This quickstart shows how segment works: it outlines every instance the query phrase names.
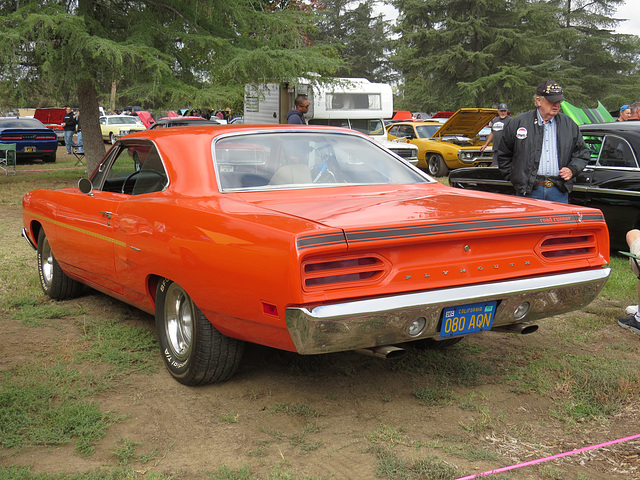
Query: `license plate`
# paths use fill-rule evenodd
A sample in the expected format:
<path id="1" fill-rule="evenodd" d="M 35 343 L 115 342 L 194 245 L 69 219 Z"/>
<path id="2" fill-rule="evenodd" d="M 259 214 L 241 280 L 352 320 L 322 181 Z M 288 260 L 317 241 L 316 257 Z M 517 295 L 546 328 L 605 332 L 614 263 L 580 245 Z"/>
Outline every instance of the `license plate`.
<path id="1" fill-rule="evenodd" d="M 23 148 L 24 152 L 34 152 L 36 151 L 36 147 L 34 146 L 27 146 Z"/>
<path id="2" fill-rule="evenodd" d="M 446 307 L 443 312 L 440 332 L 440 337 L 450 337 L 459 336 L 491 329 L 492 323 L 494 318 L 497 302 L 492 301 L 451 307 Z"/>

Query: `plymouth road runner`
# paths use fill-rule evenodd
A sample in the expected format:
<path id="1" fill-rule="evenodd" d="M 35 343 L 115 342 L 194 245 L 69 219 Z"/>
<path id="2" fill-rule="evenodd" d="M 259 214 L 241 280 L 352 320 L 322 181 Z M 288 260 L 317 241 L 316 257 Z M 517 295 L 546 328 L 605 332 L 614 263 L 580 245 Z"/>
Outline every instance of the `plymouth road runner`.
<path id="1" fill-rule="evenodd" d="M 191 386 L 228 380 L 237 370 L 246 341 L 307 355 L 350 350 L 384 353 L 409 342 L 451 344 L 467 335 L 489 330 L 534 331 L 536 320 L 583 307 L 597 296 L 609 275 L 607 230 L 601 212 L 589 208 L 455 189 L 441 184 L 364 135 L 341 128 L 285 125 L 209 125 L 145 131 L 129 135 L 115 143 L 91 177 L 80 180 L 77 188 L 32 191 L 23 198 L 24 235 L 36 250 L 41 287 L 50 298 L 61 300 L 81 294 L 85 284 L 154 315 L 164 364 L 176 380 Z"/>

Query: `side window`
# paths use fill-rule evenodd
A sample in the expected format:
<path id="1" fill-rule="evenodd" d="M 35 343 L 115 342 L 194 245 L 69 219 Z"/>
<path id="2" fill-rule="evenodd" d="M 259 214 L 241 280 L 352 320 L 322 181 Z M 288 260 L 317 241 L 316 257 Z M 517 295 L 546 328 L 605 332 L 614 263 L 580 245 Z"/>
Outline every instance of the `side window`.
<path id="1" fill-rule="evenodd" d="M 602 137 L 598 136 L 585 136 L 584 140 L 588 149 L 590 153 L 590 159 L 588 165 L 596 165 L 601 150 L 602 144 Z"/>
<path id="2" fill-rule="evenodd" d="M 599 163 L 601 166 L 612 167 L 637 167 L 637 163 L 635 157 L 631 148 L 627 141 L 619 137 L 607 135 L 604 139 L 600 153 Z"/>
<path id="3" fill-rule="evenodd" d="M 400 126 L 397 125 L 393 125 L 389 130 L 388 132 L 389 134 L 397 137 L 401 136 L 400 131 L 399 133 Z"/>
<path id="4" fill-rule="evenodd" d="M 134 195 L 154 192 L 163 190 L 168 185 L 168 178 L 160 157 L 154 145 L 147 143 L 133 143 L 131 144 L 120 144 L 118 149 L 103 162 L 92 179 L 94 189 L 104 191 Z"/>
<path id="5" fill-rule="evenodd" d="M 100 124 L 102 125 L 106 125 L 106 118 L 100 118 Z"/>

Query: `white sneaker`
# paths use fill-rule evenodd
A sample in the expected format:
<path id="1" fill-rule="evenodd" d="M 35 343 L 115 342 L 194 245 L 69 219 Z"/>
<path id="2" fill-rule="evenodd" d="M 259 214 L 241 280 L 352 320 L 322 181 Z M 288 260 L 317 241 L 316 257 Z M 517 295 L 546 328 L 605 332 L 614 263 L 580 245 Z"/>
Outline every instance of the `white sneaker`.
<path id="1" fill-rule="evenodd" d="M 634 315 L 638 312 L 639 308 L 639 306 L 637 305 L 629 305 L 631 306 L 627 306 L 625 310 L 626 315 Z"/>

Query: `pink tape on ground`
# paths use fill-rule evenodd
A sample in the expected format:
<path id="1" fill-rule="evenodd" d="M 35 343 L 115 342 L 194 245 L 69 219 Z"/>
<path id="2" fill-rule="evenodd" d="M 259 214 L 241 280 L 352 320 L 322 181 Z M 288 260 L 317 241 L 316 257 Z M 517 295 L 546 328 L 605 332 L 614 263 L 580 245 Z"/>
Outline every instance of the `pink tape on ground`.
<path id="1" fill-rule="evenodd" d="M 523 467 L 540 463 L 575 454 L 615 444 L 640 438 L 640 434 L 635 435 L 603 443 L 582 448 L 554 455 L 517 464 L 463 477 L 460 477 L 454 480 L 471 480 L 480 477 L 503 472 Z"/>

